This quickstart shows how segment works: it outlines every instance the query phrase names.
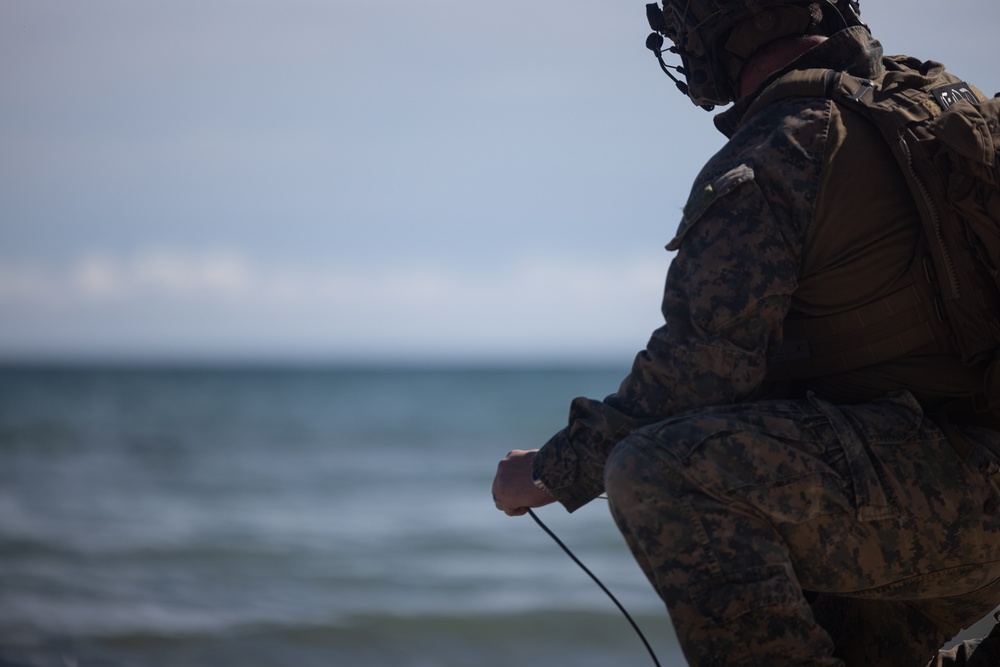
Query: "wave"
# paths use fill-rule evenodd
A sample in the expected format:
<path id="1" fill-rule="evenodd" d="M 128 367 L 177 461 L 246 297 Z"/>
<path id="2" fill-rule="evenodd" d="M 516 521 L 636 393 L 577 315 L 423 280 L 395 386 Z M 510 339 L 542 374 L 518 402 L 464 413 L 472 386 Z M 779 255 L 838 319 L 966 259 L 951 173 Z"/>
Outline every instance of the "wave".
<path id="1" fill-rule="evenodd" d="M 577 667 L 653 664 L 644 647 L 623 618 L 611 614 L 558 610 L 522 614 L 475 614 L 404 616 L 386 613 L 357 616 L 326 623 L 293 624 L 267 623 L 206 631 L 125 633 L 96 637 L 25 637 L 12 648 L 6 641 L 0 649 L 0 665 L 7 667 L 62 667 L 91 664 L 154 667 L 173 665 L 203 666 L 236 665 L 243 667 L 389 667 L 490 667 L 514 664 L 526 665 L 571 664 Z M 663 665 L 685 666 L 666 616 L 637 618 Z"/>

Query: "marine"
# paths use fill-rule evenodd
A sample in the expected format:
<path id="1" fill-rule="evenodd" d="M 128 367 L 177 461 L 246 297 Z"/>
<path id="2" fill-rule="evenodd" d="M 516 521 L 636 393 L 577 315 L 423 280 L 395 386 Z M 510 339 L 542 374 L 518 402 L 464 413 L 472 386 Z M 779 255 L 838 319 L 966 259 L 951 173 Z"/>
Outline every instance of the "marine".
<path id="1" fill-rule="evenodd" d="M 906 177 L 889 145 L 867 116 L 827 95 L 766 97 L 767 90 L 818 68 L 871 81 L 914 60 L 886 57 L 851 0 L 669 0 L 647 8 L 651 24 L 681 59 L 679 88 L 692 102 L 707 109 L 732 103 L 714 122 L 729 141 L 697 175 L 669 250 L 678 251 L 669 269 L 661 307 L 663 320 L 617 390 L 602 400 L 574 398 L 567 425 L 538 449 L 511 451 L 499 464 L 492 491 L 497 508 L 514 517 L 558 500 L 570 513 L 606 492 L 615 521 L 637 561 L 666 606 L 685 655 L 691 667 L 995 667 L 1000 664 L 1000 632 L 943 651 L 946 641 L 1000 605 L 1000 414 L 967 406 L 997 406 L 996 385 L 988 381 L 996 350 L 972 359 L 962 353 L 959 334 L 940 323 L 933 297 L 936 280 L 926 261 L 932 249 Z M 795 345 L 833 329 L 848 351 L 815 363 Z"/>

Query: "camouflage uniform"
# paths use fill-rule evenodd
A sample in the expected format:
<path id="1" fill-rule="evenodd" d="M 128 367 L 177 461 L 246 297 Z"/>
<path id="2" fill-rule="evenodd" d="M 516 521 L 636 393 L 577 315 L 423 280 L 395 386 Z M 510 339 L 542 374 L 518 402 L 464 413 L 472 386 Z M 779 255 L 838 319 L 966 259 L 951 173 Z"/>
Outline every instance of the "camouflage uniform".
<path id="1" fill-rule="evenodd" d="M 607 490 L 613 515 L 636 558 L 667 606 L 687 657 L 692 666 L 924 666 L 950 636 L 988 613 L 1000 599 L 1000 498 L 996 486 L 1000 433 L 988 427 L 939 422 L 925 415 L 955 397 L 982 391 L 982 368 L 967 368 L 944 346 L 870 367 L 787 385 L 771 381 L 768 365 L 779 349 L 785 317 L 822 316 L 853 308 L 904 287 L 920 243 L 919 220 L 894 161 L 877 131 L 825 99 L 786 99 L 744 118 L 751 96 L 715 119 L 730 140 L 697 177 L 671 250 L 679 250 L 669 270 L 662 309 L 666 324 L 655 332 L 617 392 L 602 401 L 579 398 L 572 402 L 569 425 L 541 448 L 533 460 L 533 474 L 571 512 Z M 788 69 L 823 66 L 870 78 L 882 69 L 882 47 L 858 26 L 839 33 L 793 62 Z M 934 659 L 934 665 L 963 664 L 970 647 Z"/>

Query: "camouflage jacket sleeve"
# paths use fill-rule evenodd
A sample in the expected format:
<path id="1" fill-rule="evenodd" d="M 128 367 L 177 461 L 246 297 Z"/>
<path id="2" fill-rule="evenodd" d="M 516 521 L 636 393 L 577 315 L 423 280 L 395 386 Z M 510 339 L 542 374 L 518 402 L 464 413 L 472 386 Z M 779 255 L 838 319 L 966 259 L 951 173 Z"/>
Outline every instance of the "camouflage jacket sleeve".
<path id="1" fill-rule="evenodd" d="M 825 114 L 799 100 L 780 111 L 754 118 L 756 127 L 746 127 L 703 169 L 689 197 L 677 235 L 667 247 L 678 251 L 669 268 L 662 306 L 665 324 L 654 332 L 645 350 L 637 355 L 631 371 L 615 393 L 600 401 L 578 397 L 572 402 L 568 426 L 548 441 L 534 458 L 533 473 L 570 512 L 602 493 L 604 464 L 613 446 L 635 429 L 691 409 L 744 401 L 751 398 L 765 380 L 768 350 L 780 342 L 782 323 L 797 285 L 797 270 L 822 171 Z"/>

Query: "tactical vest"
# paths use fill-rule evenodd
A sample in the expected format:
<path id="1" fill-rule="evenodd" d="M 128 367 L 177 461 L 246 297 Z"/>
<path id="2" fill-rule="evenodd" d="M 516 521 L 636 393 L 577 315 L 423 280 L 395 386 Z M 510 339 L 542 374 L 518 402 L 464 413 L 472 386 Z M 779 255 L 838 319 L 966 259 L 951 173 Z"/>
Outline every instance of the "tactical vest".
<path id="1" fill-rule="evenodd" d="M 885 60 L 886 71 L 874 81 L 831 70 L 813 69 L 789 72 L 767 87 L 748 110 L 746 117 L 781 99 L 792 97 L 820 97 L 861 113 L 878 127 L 896 157 L 921 217 L 923 236 L 911 284 L 896 293 L 850 311 L 829 316 L 785 320 L 783 345 L 771 363 L 771 378 L 807 378 L 859 369 L 931 349 L 953 351 L 966 365 L 988 365 L 981 394 L 973 397 L 973 412 L 1000 414 L 1000 200 L 1000 96 L 988 100 L 978 89 L 945 72 L 942 64 L 898 57 Z"/>

